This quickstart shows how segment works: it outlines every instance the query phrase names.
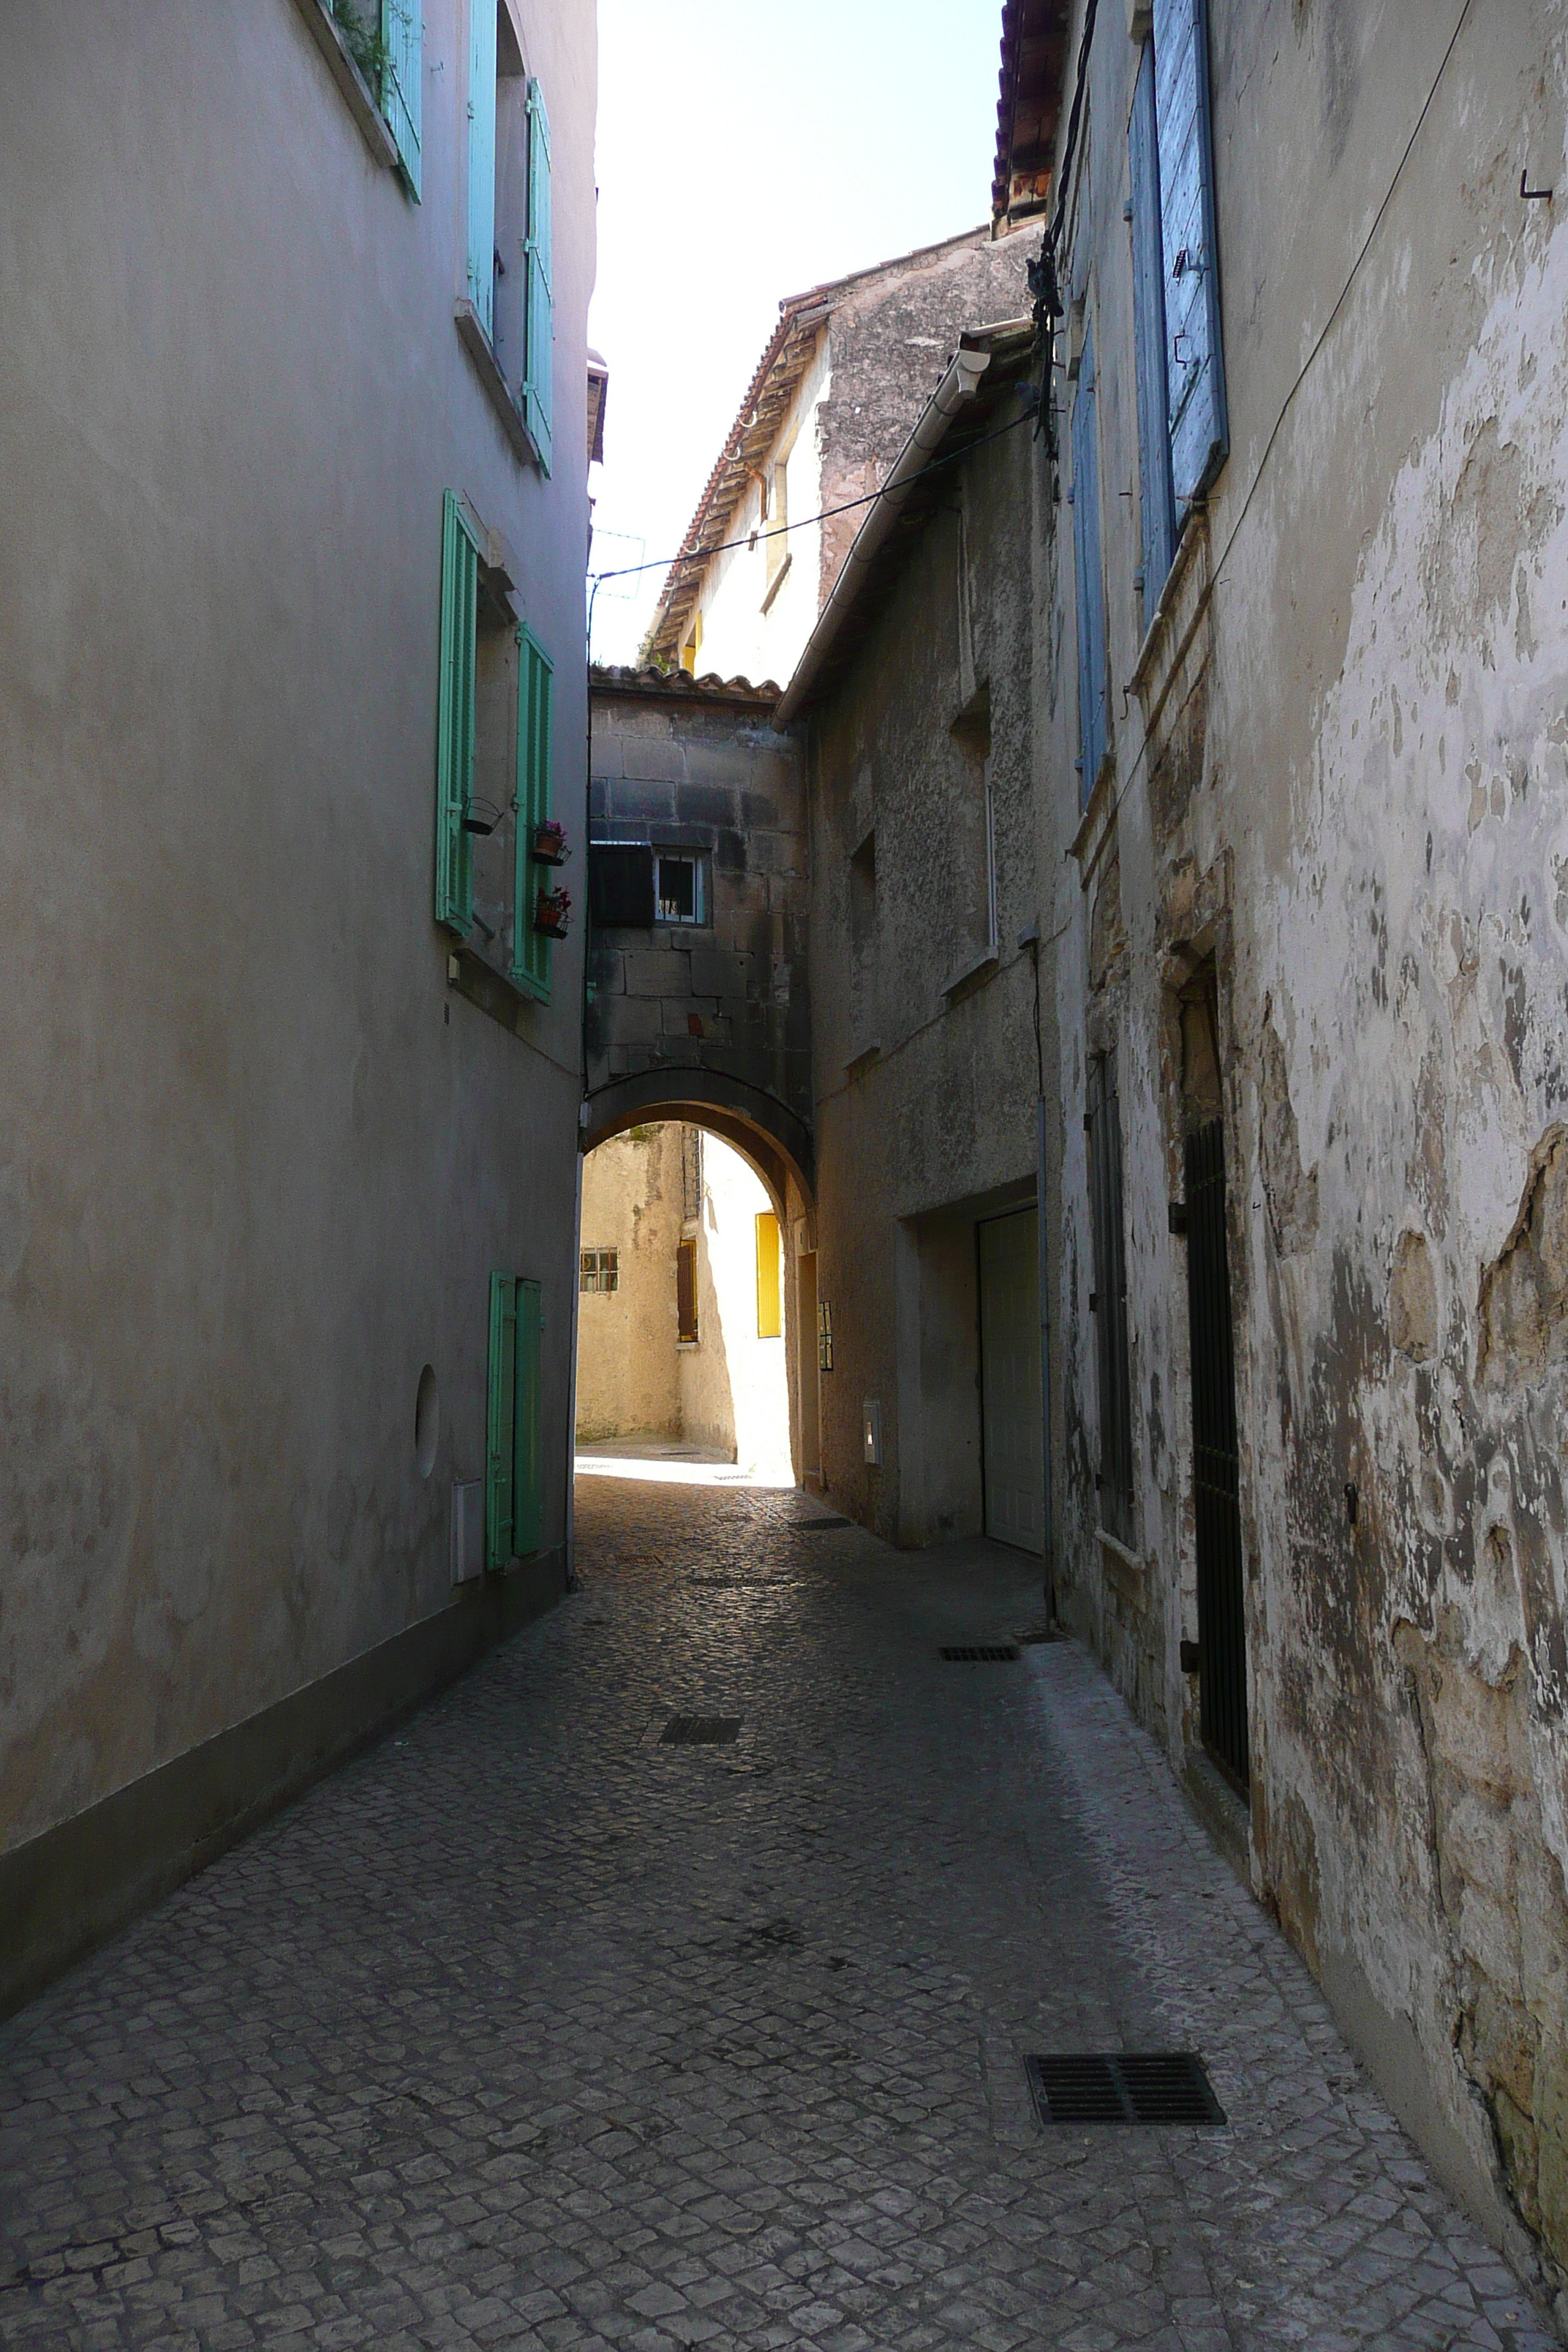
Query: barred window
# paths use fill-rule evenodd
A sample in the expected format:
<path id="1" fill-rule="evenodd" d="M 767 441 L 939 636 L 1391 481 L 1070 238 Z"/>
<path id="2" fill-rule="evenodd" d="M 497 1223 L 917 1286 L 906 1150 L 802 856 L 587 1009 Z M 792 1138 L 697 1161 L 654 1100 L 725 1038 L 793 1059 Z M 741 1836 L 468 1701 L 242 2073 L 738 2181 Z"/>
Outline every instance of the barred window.
<path id="1" fill-rule="evenodd" d="M 613 1292 L 618 1290 L 618 1250 L 614 1248 L 582 1249 L 580 1260 L 580 1292 Z"/>

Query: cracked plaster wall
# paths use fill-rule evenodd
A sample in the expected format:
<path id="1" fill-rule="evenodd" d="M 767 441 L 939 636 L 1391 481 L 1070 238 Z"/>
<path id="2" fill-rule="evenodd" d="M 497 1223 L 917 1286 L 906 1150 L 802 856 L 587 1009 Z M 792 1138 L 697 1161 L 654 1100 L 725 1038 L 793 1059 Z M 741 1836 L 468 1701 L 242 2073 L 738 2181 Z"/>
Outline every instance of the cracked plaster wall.
<path id="1" fill-rule="evenodd" d="M 1057 904 L 1063 1097 L 1059 1269 L 1064 1408 L 1057 1457 L 1068 1604 L 1179 1765 L 1196 1731 L 1175 1637 L 1195 1633 L 1184 1268 L 1164 1213 L 1180 1188 L 1181 1036 L 1173 994 L 1205 957 L 1217 971 L 1243 1469 L 1257 1875 L 1431 2151 L 1521 2263 L 1568 2280 L 1568 1984 L 1564 1411 L 1568 1403 L 1568 206 L 1521 204 L 1518 174 L 1568 186 L 1563 126 L 1568 11 L 1542 0 L 1462 33 L 1387 213 L 1248 499 L 1272 427 L 1366 236 L 1453 26 L 1352 5 L 1249 9 L 1213 0 L 1215 152 L 1232 447 L 1180 596 L 1164 707 L 1112 694 L 1119 812 L 1085 887 L 1070 868 Z M 1096 1558 L 1094 1377 L 1081 1107 L 1085 1055 L 1110 1036 L 1121 1065 L 1142 1586 L 1130 1596 Z M 1091 246 L 1113 682 L 1131 678 L 1143 624 L 1134 598 L 1136 480 L 1120 139 L 1097 140 L 1078 204 Z M 1062 773 L 1075 747 L 1070 547 L 1052 551 L 1056 662 L 1041 723 Z M 1121 124 L 1132 65 L 1117 26 L 1097 36 L 1091 117 Z M 1279 202 L 1248 201 L 1266 174 Z"/>

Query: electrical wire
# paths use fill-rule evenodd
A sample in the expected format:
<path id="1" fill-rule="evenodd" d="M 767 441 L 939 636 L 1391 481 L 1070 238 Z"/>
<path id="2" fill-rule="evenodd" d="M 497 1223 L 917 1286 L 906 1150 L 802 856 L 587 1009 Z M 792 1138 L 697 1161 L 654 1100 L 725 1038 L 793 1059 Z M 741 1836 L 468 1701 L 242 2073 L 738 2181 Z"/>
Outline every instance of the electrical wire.
<path id="1" fill-rule="evenodd" d="M 632 566 L 588 573 L 586 578 L 596 585 L 603 581 L 638 575 L 647 572 L 705 563 L 719 553 L 752 546 L 759 537 L 781 536 L 859 508 L 873 505 L 893 487 L 901 488 L 946 465 L 958 461 L 975 448 L 1016 430 L 1021 425 L 1034 421 L 1033 403 L 1018 415 L 1002 425 L 966 440 L 961 446 L 930 461 L 918 474 L 895 486 L 885 485 L 871 492 L 771 530 L 760 529 L 735 540 L 668 558 L 655 559 Z"/>

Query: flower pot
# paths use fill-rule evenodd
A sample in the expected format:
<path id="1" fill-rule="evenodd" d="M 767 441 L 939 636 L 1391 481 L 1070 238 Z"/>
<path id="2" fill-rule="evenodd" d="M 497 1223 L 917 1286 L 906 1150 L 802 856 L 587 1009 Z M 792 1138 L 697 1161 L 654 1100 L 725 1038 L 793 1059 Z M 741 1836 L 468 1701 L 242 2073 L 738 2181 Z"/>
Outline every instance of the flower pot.
<path id="1" fill-rule="evenodd" d="M 563 865 L 566 857 L 566 843 L 563 830 L 558 824 L 537 827 L 534 834 L 531 853 L 534 862 L 552 866 Z"/>
<path id="2" fill-rule="evenodd" d="M 565 894 L 552 894 L 541 889 L 537 896 L 533 929 L 548 937 L 564 939 L 567 935 L 569 913 L 569 899 L 565 904 L 560 903 Z"/>

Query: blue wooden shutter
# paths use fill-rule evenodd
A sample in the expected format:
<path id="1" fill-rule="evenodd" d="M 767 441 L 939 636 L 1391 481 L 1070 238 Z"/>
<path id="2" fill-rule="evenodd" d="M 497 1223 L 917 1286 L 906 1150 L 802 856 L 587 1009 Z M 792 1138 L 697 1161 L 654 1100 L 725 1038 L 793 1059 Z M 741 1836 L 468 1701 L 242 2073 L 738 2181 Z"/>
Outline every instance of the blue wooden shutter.
<path id="1" fill-rule="evenodd" d="M 468 85 L 468 160 L 467 260 L 467 294 L 488 336 L 493 337 L 497 47 L 496 0 L 471 0 Z"/>
<path id="2" fill-rule="evenodd" d="M 410 192 L 417 201 L 421 194 L 420 164 L 422 116 L 422 0 L 382 0 L 381 30 L 384 59 L 381 104 L 396 142 L 402 173 Z"/>
<path id="3" fill-rule="evenodd" d="M 1152 615 L 1174 554 L 1175 525 L 1167 400 L 1163 257 L 1153 47 L 1144 42 L 1129 133 L 1132 215 L 1131 232 L 1144 611 L 1145 622 Z"/>
<path id="4" fill-rule="evenodd" d="M 1172 471 L 1178 512 L 1202 495 L 1228 451 L 1228 425 L 1221 338 L 1205 0 L 1153 0 L 1153 38 Z"/>
<path id="5" fill-rule="evenodd" d="M 527 1558 L 540 1549 L 542 1524 L 542 1466 L 541 1373 L 542 1290 L 540 1283 L 521 1278 L 516 1282 L 513 1449 L 513 1550 Z"/>
<path id="6" fill-rule="evenodd" d="M 488 1355 L 486 1487 L 486 1564 L 492 1572 L 505 1567 L 516 1549 L 514 1519 L 517 1338 L 517 1280 L 504 1274 L 493 1271 L 489 1279 L 489 1345 Z"/>
<path id="7" fill-rule="evenodd" d="M 458 499 L 450 490 L 445 495 L 441 583 L 435 908 L 437 921 L 466 936 L 472 925 L 472 842 L 463 824 L 470 809 L 475 741 L 475 678 L 479 549 Z"/>
<path id="8" fill-rule="evenodd" d="M 1074 531 L 1077 598 L 1079 738 L 1081 768 L 1080 803 L 1088 801 L 1106 748 L 1108 712 L 1106 638 L 1101 565 L 1095 383 L 1092 332 L 1086 333 L 1071 420 Z"/>
<path id="9" fill-rule="evenodd" d="M 549 1002 L 552 945 L 549 937 L 536 929 L 534 918 L 539 890 L 554 887 L 559 869 L 532 862 L 535 831 L 552 814 L 552 666 L 529 630 L 521 632 L 517 742 L 517 831 L 512 979 L 542 1002 Z"/>
<path id="10" fill-rule="evenodd" d="M 532 79 L 528 89 L 528 217 L 525 247 L 527 265 L 524 390 L 525 421 L 545 474 L 551 471 L 552 426 L 553 331 L 550 133 L 541 84 Z"/>

